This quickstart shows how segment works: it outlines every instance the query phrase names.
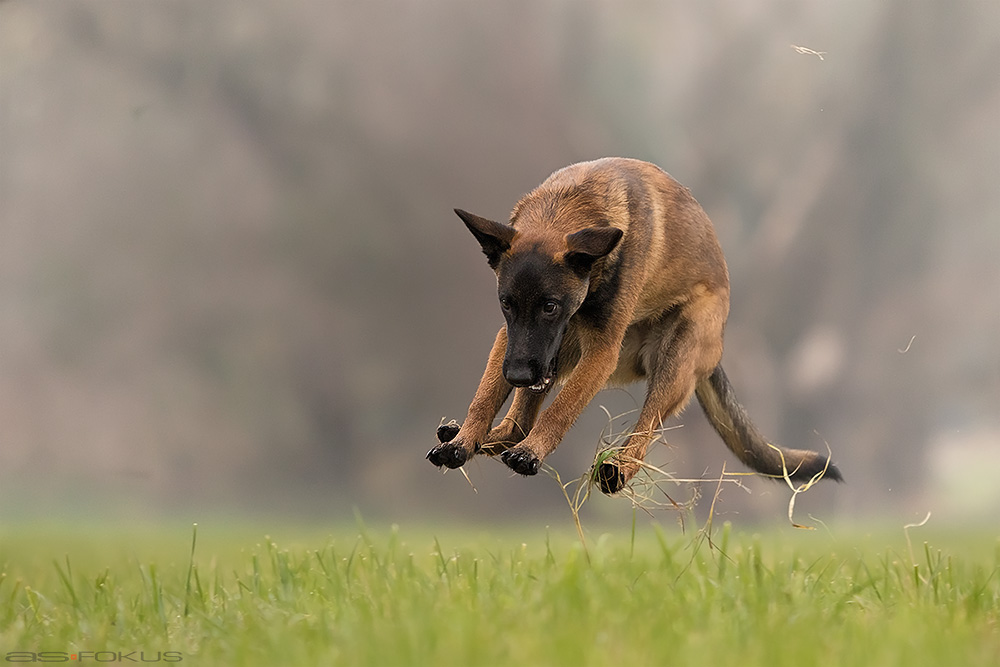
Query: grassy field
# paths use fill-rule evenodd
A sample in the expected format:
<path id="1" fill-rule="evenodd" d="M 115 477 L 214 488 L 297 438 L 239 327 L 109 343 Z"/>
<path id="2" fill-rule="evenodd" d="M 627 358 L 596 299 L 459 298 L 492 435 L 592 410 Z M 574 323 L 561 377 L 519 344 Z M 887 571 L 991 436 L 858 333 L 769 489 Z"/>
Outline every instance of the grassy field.
<path id="1" fill-rule="evenodd" d="M 135 530 L 9 527 L 0 532 L 0 659 L 133 664 L 142 660 L 198 665 L 579 665 L 1000 665 L 1000 546 L 996 534 L 928 536 L 927 529 L 912 529 L 908 546 L 902 528 L 872 533 L 776 529 L 760 536 L 718 526 L 710 543 L 704 533 L 641 525 L 637 533 L 589 534 L 586 549 L 572 532 L 550 534 L 545 530 L 439 534 L 418 530 L 352 528 L 348 531 L 293 530 L 279 538 L 251 537 L 252 532 L 203 526 Z"/>

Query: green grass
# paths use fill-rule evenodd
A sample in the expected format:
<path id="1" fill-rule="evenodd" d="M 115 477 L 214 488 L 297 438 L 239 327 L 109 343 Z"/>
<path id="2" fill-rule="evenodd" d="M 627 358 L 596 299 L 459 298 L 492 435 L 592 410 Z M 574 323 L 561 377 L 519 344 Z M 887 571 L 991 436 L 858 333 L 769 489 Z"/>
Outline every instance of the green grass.
<path id="1" fill-rule="evenodd" d="M 939 536 L 941 547 L 925 543 L 911 529 L 912 557 L 901 528 L 867 535 L 786 529 L 762 535 L 739 533 L 726 526 L 718 529 L 711 544 L 702 535 L 641 526 L 637 534 L 590 535 L 586 551 L 571 532 L 549 535 L 544 531 L 441 535 L 361 528 L 330 535 L 300 530 L 283 539 L 248 539 L 246 531 L 199 528 L 192 554 L 192 527 L 123 531 L 5 529 L 0 542 L 0 660 L 20 651 L 79 653 L 75 663 L 99 664 L 86 652 L 145 652 L 178 651 L 184 665 L 736 665 L 1000 665 L 1000 548 L 995 535 Z"/>

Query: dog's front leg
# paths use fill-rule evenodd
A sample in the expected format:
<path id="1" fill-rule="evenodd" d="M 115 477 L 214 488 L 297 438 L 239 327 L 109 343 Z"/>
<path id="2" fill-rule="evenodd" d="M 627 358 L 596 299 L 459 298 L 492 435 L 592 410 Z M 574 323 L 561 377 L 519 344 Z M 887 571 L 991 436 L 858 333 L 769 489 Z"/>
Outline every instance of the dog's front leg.
<path id="1" fill-rule="evenodd" d="M 503 462 L 515 472 L 524 475 L 533 475 L 537 473 L 542 460 L 556 448 L 566 433 L 595 395 L 604 386 L 616 367 L 621 343 L 619 336 L 618 344 L 592 345 L 589 352 L 585 349 L 580 361 L 570 375 L 565 385 L 550 405 L 539 416 L 537 422 L 526 437 L 518 446 L 505 451 L 500 455 Z"/>
<path id="2" fill-rule="evenodd" d="M 540 408 L 548 392 L 548 387 L 545 392 L 537 393 L 525 388 L 516 388 L 510 409 L 502 421 L 488 433 L 482 444 L 482 452 L 488 455 L 493 456 L 520 443 L 529 433 L 534 424 Z"/>
<path id="3" fill-rule="evenodd" d="M 429 451 L 427 457 L 434 465 L 455 468 L 460 467 L 479 450 L 499 410 L 512 390 L 512 386 L 504 378 L 502 368 L 507 342 L 506 326 L 499 331 L 489 356 L 487 366 L 465 420 L 457 432 L 446 426 L 439 427 L 438 436 L 443 442 Z"/>

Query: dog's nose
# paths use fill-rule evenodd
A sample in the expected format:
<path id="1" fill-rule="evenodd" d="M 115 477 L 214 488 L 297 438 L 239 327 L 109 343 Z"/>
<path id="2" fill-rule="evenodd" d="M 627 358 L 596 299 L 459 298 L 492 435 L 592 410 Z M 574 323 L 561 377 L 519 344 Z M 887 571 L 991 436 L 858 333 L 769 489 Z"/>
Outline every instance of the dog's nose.
<path id="1" fill-rule="evenodd" d="M 506 380 L 512 385 L 518 387 L 522 387 L 534 385 L 538 380 L 538 374 L 534 369 L 532 364 L 526 363 L 510 363 L 504 374 Z"/>

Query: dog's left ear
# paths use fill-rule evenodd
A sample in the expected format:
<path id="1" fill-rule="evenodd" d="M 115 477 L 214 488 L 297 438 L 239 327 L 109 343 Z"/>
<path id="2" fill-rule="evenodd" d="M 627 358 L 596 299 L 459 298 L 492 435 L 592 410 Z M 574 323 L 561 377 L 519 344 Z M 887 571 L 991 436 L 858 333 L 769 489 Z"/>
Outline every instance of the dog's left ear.
<path id="1" fill-rule="evenodd" d="M 455 209 L 455 213 L 460 217 L 479 242 L 491 268 L 496 269 L 502 254 L 509 249 L 515 232 L 513 227 L 472 214 L 460 209 Z"/>
<path id="2" fill-rule="evenodd" d="M 591 227 L 566 235 L 566 241 L 568 249 L 564 256 L 566 263 L 579 275 L 584 276 L 588 274 L 596 261 L 612 252 L 623 236 L 623 231 L 615 227 L 607 226 L 605 227 Z"/>

